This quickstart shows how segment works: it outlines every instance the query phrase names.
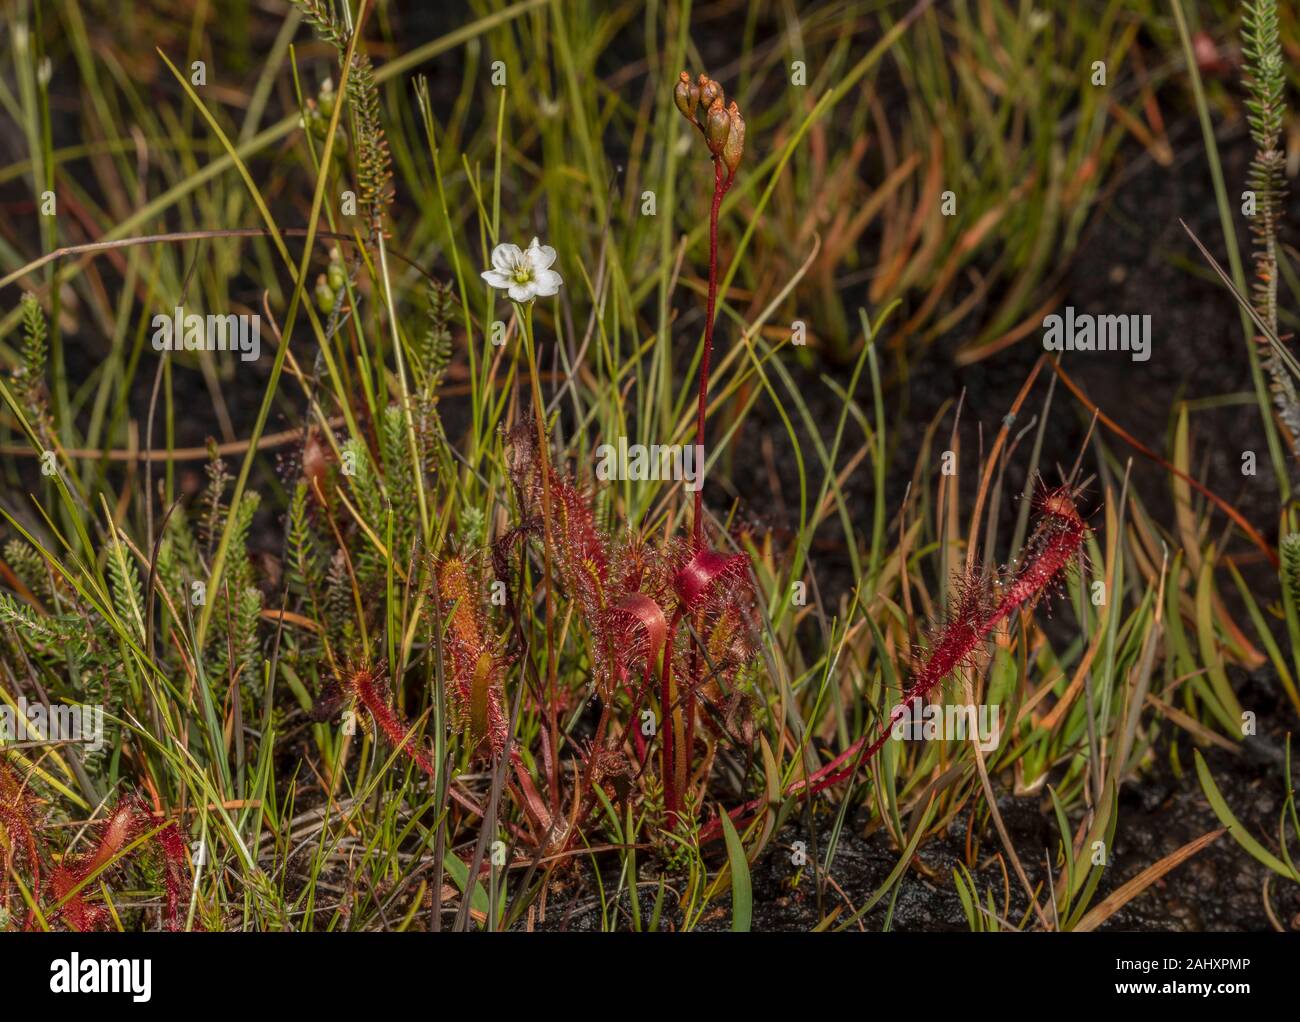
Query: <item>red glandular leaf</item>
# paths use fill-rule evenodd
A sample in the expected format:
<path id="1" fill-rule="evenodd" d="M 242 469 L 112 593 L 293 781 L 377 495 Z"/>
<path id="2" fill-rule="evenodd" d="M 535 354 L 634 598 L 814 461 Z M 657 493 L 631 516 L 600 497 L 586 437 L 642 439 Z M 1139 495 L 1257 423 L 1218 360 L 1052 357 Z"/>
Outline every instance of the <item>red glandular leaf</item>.
<path id="1" fill-rule="evenodd" d="M 67 856 L 51 877 L 50 885 L 56 904 L 62 900 L 61 917 L 74 929 L 84 932 L 101 928 L 110 922 L 111 916 L 105 907 L 91 907 L 86 900 L 87 887 L 77 888 L 120 855 L 130 844 L 157 827 L 161 819 L 139 795 L 127 795 L 121 799 L 104 822 L 99 826 L 97 842 L 93 850 L 85 855 Z M 177 823 L 169 822 L 152 835 L 151 842 L 160 853 L 163 865 L 165 898 L 164 925 L 175 932 L 181 928 L 179 907 L 183 893 L 190 885 L 184 838 Z"/>
<path id="2" fill-rule="evenodd" d="M 489 632 L 478 589 L 473 583 L 467 564 L 459 557 L 450 557 L 440 563 L 437 570 L 441 608 L 448 621 L 446 649 L 449 672 L 449 688 L 458 727 L 469 735 L 476 748 L 486 744 L 493 754 L 500 754 L 505 747 L 508 727 L 503 705 L 503 687 L 506 665 L 499 651 L 499 642 Z"/>
<path id="3" fill-rule="evenodd" d="M 10 897 L 10 875 L 13 864 L 19 859 L 25 860 L 29 879 L 29 887 L 35 900 L 39 900 L 41 888 L 41 858 L 35 832 L 35 802 L 26 786 L 0 758 L 0 908 L 8 909 Z"/>
<path id="4" fill-rule="evenodd" d="M 169 930 L 180 930 L 180 904 L 186 890 L 191 884 L 187 862 L 185 840 L 177 824 L 171 823 L 155 835 L 154 839 L 162 854 L 164 873 L 164 886 L 167 906 L 164 917 Z"/>
<path id="5" fill-rule="evenodd" d="M 694 674 L 689 681 L 693 688 L 703 680 L 706 670 L 714 678 L 705 695 L 712 699 L 731 698 L 734 694 L 727 688 L 739 669 L 752 660 L 754 653 L 753 593 L 750 582 L 748 557 L 743 554 L 725 555 L 713 550 L 700 548 L 696 550 L 674 575 L 674 585 L 679 601 L 679 613 L 690 617 L 703 643 L 708 662 L 692 654 L 689 664 Z"/>
<path id="6" fill-rule="evenodd" d="M 992 611 L 980 610 L 987 602 L 971 593 L 964 597 L 931 646 L 929 657 L 915 675 L 894 713 L 886 720 L 875 740 L 868 746 L 864 736 L 806 780 L 792 784 L 789 795 L 804 789 L 814 793 L 846 779 L 882 747 L 895 723 L 903 717 L 914 699 L 923 698 L 948 674 L 973 657 L 979 644 L 989 637 L 1000 623 L 1022 607 L 1032 605 L 1072 563 L 1078 562 L 1089 528 L 1079 515 L 1069 488 L 1041 492 L 1035 501 L 1039 517 L 1020 569 L 1005 588 Z"/>
<path id="7" fill-rule="evenodd" d="M 576 603 L 580 619 L 592 635 L 593 682 L 607 698 L 626 676 L 629 660 L 621 651 L 621 643 L 629 638 L 626 619 L 609 612 L 621 593 L 640 588 L 639 572 L 647 566 L 646 547 L 630 542 L 614 565 L 611 540 L 597 527 L 589 499 L 573 483 L 555 471 L 546 452 L 539 452 L 536 432 L 525 424 L 511 431 L 507 440 L 510 471 L 529 533 L 535 540 L 550 541 L 552 571 L 566 598 Z"/>
<path id="8" fill-rule="evenodd" d="M 1065 569 L 1078 558 L 1088 529 L 1078 513 L 1069 490 L 1061 489 L 1041 494 L 1038 500 L 1039 520 L 1021 569 L 1016 573 L 991 612 L 986 611 L 987 600 L 969 587 L 956 605 L 955 612 L 932 645 L 929 657 L 915 676 L 902 701 L 903 706 L 925 695 L 958 666 L 971 660 L 980 644 L 992 634 L 996 627 L 1018 609 L 1036 602 Z M 905 712 L 900 708 L 891 719 L 889 726 Z"/>
<path id="9" fill-rule="evenodd" d="M 422 771 L 432 778 L 436 775 L 434 764 L 418 746 L 416 735 L 410 735 L 410 727 L 403 721 L 392 707 L 385 672 L 382 667 L 366 665 L 350 665 L 340 679 L 341 687 L 369 712 L 376 725 L 389 742 L 411 758 Z"/>
<path id="10" fill-rule="evenodd" d="M 622 596 L 609 611 L 607 628 L 612 642 L 616 647 L 614 654 L 621 680 L 626 680 L 628 665 L 640 662 L 645 663 L 645 677 L 649 679 L 655 676 L 655 665 L 667 639 L 668 621 L 659 603 L 644 593 L 634 592 Z"/>
<path id="11" fill-rule="evenodd" d="M 674 586 L 684 610 L 689 613 L 706 606 L 710 601 L 719 601 L 721 591 L 727 586 L 739 584 L 747 580 L 748 559 L 744 554 L 726 555 L 707 548 L 698 548 L 674 576 Z"/>
<path id="12" fill-rule="evenodd" d="M 1072 495 L 1068 488 L 1040 492 L 1035 501 L 1039 516 L 1035 530 L 1027 543 L 1023 566 L 1006 590 L 989 623 L 994 624 L 1017 608 L 1037 601 L 1069 566 L 1081 559 L 1083 544 L 1089 530 L 1077 511 Z"/>
<path id="13" fill-rule="evenodd" d="M 81 892 L 69 895 L 84 878 L 80 868 L 61 865 L 52 874 L 50 886 L 56 904 L 62 902 L 60 914 L 69 927 L 79 932 L 89 932 L 99 929 L 110 921 L 110 915 L 104 907 L 93 908 L 87 904 Z"/>
<path id="14" fill-rule="evenodd" d="M 545 520 L 546 499 L 549 495 L 550 528 L 556 569 L 570 597 L 578 601 L 591 618 L 604 605 L 603 589 L 607 581 L 610 561 L 609 542 L 596 526 L 589 500 L 575 485 L 555 471 L 546 452 L 539 452 L 536 434 L 531 425 L 523 425 L 511 431 L 507 439 L 510 471 L 525 519 Z M 543 472 L 547 481 L 544 493 Z M 544 527 L 535 531 L 544 535 Z"/>

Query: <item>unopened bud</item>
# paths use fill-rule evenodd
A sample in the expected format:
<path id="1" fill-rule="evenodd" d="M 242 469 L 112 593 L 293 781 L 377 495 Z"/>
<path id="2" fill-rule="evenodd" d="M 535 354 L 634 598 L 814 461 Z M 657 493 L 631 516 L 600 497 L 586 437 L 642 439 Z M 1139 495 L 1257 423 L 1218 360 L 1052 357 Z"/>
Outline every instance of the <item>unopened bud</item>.
<path id="1" fill-rule="evenodd" d="M 710 150 L 715 156 L 722 155 L 723 151 L 728 139 L 731 121 L 720 97 L 714 99 L 708 110 L 706 125 L 706 136 Z"/>
<path id="2" fill-rule="evenodd" d="M 699 87 L 693 83 L 688 72 L 682 70 L 674 90 L 674 99 L 678 108 L 686 118 L 693 120 L 700 95 Z"/>
<path id="3" fill-rule="evenodd" d="M 315 299 L 320 310 L 327 313 L 332 310 L 335 299 L 335 294 L 329 284 L 325 274 L 320 274 L 317 279 L 315 290 Z"/>
<path id="4" fill-rule="evenodd" d="M 321 84 L 318 97 L 319 105 L 322 115 L 327 118 L 332 115 L 336 96 L 335 98 L 334 84 L 331 78 L 327 77 Z"/>
<path id="5" fill-rule="evenodd" d="M 743 154 L 745 138 L 745 123 L 736 103 L 732 101 L 727 111 L 729 123 L 729 130 L 722 151 L 722 157 L 730 173 L 735 174 Z"/>
<path id="6" fill-rule="evenodd" d="M 720 84 L 703 73 L 701 73 L 698 80 L 699 96 L 699 101 L 705 106 L 706 110 L 710 108 L 715 100 L 725 100 L 723 90 Z"/>

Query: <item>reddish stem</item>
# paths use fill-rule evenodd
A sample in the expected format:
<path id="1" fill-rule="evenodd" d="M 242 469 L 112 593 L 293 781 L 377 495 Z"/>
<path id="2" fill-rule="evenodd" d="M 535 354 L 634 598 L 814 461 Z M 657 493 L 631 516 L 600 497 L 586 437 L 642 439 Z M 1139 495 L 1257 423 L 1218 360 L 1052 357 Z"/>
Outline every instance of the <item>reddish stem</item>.
<path id="1" fill-rule="evenodd" d="M 695 719 L 696 713 L 696 686 L 698 682 L 699 666 L 698 662 L 699 650 L 692 644 L 690 672 L 683 698 L 684 710 L 683 747 L 680 752 L 682 762 L 682 786 L 686 786 L 690 779 L 690 760 L 694 746 Z"/>
<path id="2" fill-rule="evenodd" d="M 667 634 L 660 679 L 660 695 L 662 720 L 662 767 L 661 771 L 664 794 L 666 825 L 670 831 L 675 829 L 680 809 L 677 790 L 674 751 L 674 734 L 671 687 L 672 645 L 681 611 L 674 615 Z"/>
<path id="3" fill-rule="evenodd" d="M 705 440 L 705 426 L 717 290 L 718 264 L 718 247 L 717 236 L 719 213 L 722 199 L 731 184 L 731 174 L 723 179 L 723 163 L 720 157 L 714 155 L 715 181 L 710 213 L 709 230 L 709 276 L 705 330 L 702 356 L 698 380 L 698 401 L 696 443 L 702 451 Z M 702 486 L 696 489 L 694 500 L 693 535 L 697 546 L 702 542 Z"/>

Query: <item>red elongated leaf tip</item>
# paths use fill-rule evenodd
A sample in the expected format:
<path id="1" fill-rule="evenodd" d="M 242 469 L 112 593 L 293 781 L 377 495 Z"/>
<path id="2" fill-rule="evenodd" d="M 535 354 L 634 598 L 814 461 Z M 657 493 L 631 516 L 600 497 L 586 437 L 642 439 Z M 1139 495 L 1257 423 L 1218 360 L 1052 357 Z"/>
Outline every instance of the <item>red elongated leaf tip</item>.
<path id="1" fill-rule="evenodd" d="M 436 777 L 436 771 L 433 763 L 417 744 L 417 736 L 410 734 L 411 730 L 391 706 L 384 667 L 361 665 L 348 667 L 340 681 L 345 690 L 369 712 L 376 725 L 389 742 L 413 760 L 418 767 L 431 778 Z"/>

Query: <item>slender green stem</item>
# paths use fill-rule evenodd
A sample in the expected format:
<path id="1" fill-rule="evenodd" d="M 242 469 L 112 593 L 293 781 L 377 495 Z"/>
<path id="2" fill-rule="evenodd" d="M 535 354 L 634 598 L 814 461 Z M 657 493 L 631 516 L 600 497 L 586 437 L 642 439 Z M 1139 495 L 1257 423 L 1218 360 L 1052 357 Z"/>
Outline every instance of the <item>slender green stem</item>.
<path id="1" fill-rule="evenodd" d="M 533 303 L 529 301 L 521 306 L 522 318 L 537 435 L 539 466 L 541 474 L 544 541 L 544 578 L 546 652 L 547 704 L 546 711 L 551 746 L 549 791 L 554 818 L 559 809 L 559 730 L 556 649 L 554 639 L 554 612 L 552 576 L 553 544 L 550 481 L 551 472 L 538 365 L 536 355 L 532 315 Z"/>

